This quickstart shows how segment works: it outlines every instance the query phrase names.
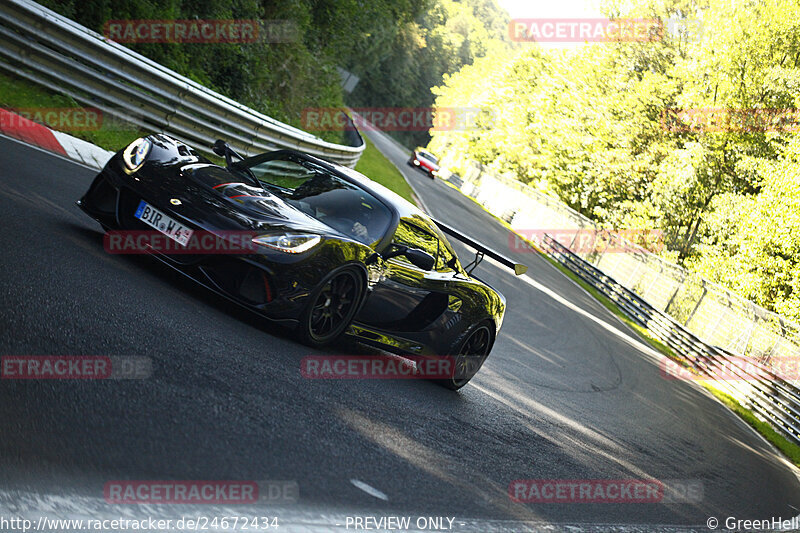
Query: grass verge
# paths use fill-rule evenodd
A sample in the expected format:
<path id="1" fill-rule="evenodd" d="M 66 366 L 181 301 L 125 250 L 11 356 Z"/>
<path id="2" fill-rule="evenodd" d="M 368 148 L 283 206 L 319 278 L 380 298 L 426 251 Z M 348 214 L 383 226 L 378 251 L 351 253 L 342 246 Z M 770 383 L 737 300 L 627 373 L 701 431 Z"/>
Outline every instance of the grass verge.
<path id="1" fill-rule="evenodd" d="M 412 195 L 412 190 L 403 176 L 391 161 L 390 161 L 364 136 L 366 147 L 360 158 L 355 170 L 386 187 L 407 200 L 416 205 Z"/>
<path id="2" fill-rule="evenodd" d="M 136 126 L 103 115 L 100 110 L 93 110 L 98 114 L 99 120 L 82 123 L 78 112 L 89 110 L 70 97 L 53 92 L 6 72 L 0 72 L 0 107 L 11 110 L 54 129 L 84 140 L 111 151 L 118 151 L 143 134 Z"/>
<path id="3" fill-rule="evenodd" d="M 123 148 L 135 139 L 148 133 L 130 124 L 126 124 L 112 118 L 104 117 L 98 109 L 101 119 L 96 122 L 96 127 L 76 127 L 77 123 L 71 123 L 63 117 L 76 117 L 73 113 L 62 113 L 67 110 L 75 110 L 79 111 L 88 109 L 70 97 L 47 90 L 6 72 L 0 72 L 0 107 L 18 112 L 50 127 L 114 152 Z M 366 147 L 355 169 L 415 204 L 410 186 L 396 167 L 365 138 Z M 47 111 L 57 111 L 48 115 Z"/>
<path id="4" fill-rule="evenodd" d="M 797 466 L 800 466 L 800 446 L 788 441 L 783 435 L 779 433 L 769 424 L 757 418 L 750 410 L 743 406 L 735 399 L 717 388 L 710 382 L 702 382 L 701 380 L 700 384 L 715 396 L 731 410 L 761 434 L 771 443 L 783 453 L 787 458 Z"/>

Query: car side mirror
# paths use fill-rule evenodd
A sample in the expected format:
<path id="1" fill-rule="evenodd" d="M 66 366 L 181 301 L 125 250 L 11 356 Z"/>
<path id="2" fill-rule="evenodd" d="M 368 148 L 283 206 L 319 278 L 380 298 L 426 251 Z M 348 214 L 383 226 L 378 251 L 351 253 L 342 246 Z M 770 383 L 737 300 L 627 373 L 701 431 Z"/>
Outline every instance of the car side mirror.
<path id="1" fill-rule="evenodd" d="M 402 255 L 406 257 L 414 266 L 427 271 L 432 270 L 435 263 L 434 257 L 420 249 L 397 245 L 395 245 L 392 250 L 381 255 L 384 259 L 388 259 Z"/>
<path id="2" fill-rule="evenodd" d="M 407 248 L 404 254 L 409 261 L 414 265 L 423 270 L 428 271 L 433 269 L 435 262 L 434 257 L 422 250 L 414 248 Z"/>
<path id="3" fill-rule="evenodd" d="M 224 157 L 228 156 L 228 147 L 224 140 L 220 139 L 215 141 L 212 150 L 217 156 Z"/>
<path id="4" fill-rule="evenodd" d="M 219 139 L 215 141 L 212 147 L 212 151 L 217 155 L 225 158 L 227 167 L 230 167 L 232 163 L 234 157 L 244 161 L 244 157 L 238 153 L 223 140 Z"/>

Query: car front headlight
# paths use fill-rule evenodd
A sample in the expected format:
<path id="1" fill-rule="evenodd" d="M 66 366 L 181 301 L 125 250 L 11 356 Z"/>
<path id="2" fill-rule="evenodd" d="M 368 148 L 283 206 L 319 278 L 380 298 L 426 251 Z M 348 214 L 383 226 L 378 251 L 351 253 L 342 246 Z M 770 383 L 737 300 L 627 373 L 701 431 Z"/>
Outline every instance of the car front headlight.
<path id="1" fill-rule="evenodd" d="M 144 163 L 148 155 L 152 145 L 150 140 L 143 138 L 139 138 L 132 142 L 123 152 L 123 162 L 129 171 L 134 172 L 140 168 Z"/>
<path id="2" fill-rule="evenodd" d="M 319 235 L 307 234 L 282 234 L 278 235 L 263 235 L 252 239 L 253 243 L 283 252 L 287 253 L 296 254 L 306 252 L 321 242 L 321 238 Z"/>

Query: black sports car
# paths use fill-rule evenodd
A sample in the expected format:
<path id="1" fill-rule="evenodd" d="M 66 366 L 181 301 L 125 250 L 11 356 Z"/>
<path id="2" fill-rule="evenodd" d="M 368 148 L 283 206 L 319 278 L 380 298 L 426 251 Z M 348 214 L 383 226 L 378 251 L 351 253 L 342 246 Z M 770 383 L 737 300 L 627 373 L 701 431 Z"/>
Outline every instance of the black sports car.
<path id="1" fill-rule="evenodd" d="M 77 204 L 109 233 L 151 232 L 173 245 L 163 249 L 145 244 L 148 252 L 206 287 L 270 319 L 293 325 L 302 341 L 314 346 L 325 345 L 345 333 L 361 341 L 396 353 L 415 356 L 446 356 L 453 364 L 453 373 L 439 382 L 456 390 L 468 382 L 489 354 L 503 319 L 506 301 L 502 295 L 464 270 L 444 233 L 450 233 L 477 249 L 475 265 L 485 253 L 521 273 L 526 269 L 428 217 L 404 199 L 353 170 L 296 151 L 281 150 L 243 159 L 221 140 L 214 145 L 214 152 L 226 159 L 226 168 L 214 164 L 181 142 L 160 133 L 136 141 L 112 157 Z M 213 235 L 222 241 L 236 235 L 242 253 L 227 253 L 191 246 L 200 235 Z"/>

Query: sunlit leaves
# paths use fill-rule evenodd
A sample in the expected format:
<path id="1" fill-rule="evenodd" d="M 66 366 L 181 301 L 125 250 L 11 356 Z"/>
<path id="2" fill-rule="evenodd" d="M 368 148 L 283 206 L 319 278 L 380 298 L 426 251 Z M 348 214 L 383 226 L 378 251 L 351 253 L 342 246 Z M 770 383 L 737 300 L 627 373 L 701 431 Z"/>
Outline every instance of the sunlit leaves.
<path id="1" fill-rule="evenodd" d="M 590 45 L 573 51 L 539 50 L 535 45 L 465 67 L 435 90 L 438 105 L 478 105 L 500 115 L 492 126 L 461 134 L 434 132 L 431 148 L 440 153 L 461 152 L 460 165 L 473 158 L 494 172 L 509 172 L 521 180 L 556 194 L 566 203 L 604 226 L 663 229 L 668 249 L 663 253 L 771 308 L 800 318 L 799 274 L 800 250 L 800 164 L 797 157 L 800 122 L 796 117 L 794 128 L 758 127 L 758 114 L 769 110 L 792 109 L 800 105 L 800 3 L 795 0 L 709 2 L 689 0 L 613 0 L 605 6 L 611 15 L 692 21 L 700 35 L 665 32 L 663 41 Z M 671 129 L 663 122 L 666 112 L 678 110 L 728 110 L 742 121 L 721 128 Z"/>

